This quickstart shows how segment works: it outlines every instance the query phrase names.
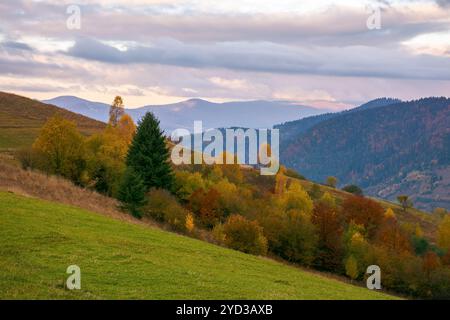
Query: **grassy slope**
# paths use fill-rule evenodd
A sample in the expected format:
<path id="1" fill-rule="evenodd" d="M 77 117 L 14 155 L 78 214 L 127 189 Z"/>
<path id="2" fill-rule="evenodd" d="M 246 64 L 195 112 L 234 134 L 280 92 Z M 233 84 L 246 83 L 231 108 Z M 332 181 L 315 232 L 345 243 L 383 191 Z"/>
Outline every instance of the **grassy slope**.
<path id="1" fill-rule="evenodd" d="M 8 93 L 0 92 L 0 151 L 5 151 L 30 146 L 38 135 L 40 129 L 48 118 L 58 112 L 65 118 L 76 122 L 78 127 L 83 134 L 88 135 L 99 131 L 103 129 L 105 125 L 104 123 L 97 121 L 52 105 L 45 104 L 38 101 Z"/>
<path id="2" fill-rule="evenodd" d="M 49 298 L 100 299 L 105 298 L 186 299 L 389 299 L 393 297 L 307 272 L 263 258 L 256 257 L 156 229 L 119 221 L 77 208 L 45 201 L 0 192 L 0 285 L 0 298 Z M 76 264 L 81 268 L 82 291 L 67 291 L 63 286 L 67 265 Z"/>

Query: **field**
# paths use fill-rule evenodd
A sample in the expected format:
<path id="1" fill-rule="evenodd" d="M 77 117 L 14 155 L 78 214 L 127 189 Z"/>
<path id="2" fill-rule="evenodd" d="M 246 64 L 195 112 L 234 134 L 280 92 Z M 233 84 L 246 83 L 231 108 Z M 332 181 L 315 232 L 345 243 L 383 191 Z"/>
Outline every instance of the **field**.
<path id="1" fill-rule="evenodd" d="M 267 259 L 249 255 L 150 227 L 117 220 L 75 207 L 44 201 L 0 191 L 0 271 L 0 299 L 194 299 L 391 299 L 396 297 L 355 286 Z M 81 269 L 81 290 L 68 290 L 64 288 L 67 266 L 77 264 Z"/>

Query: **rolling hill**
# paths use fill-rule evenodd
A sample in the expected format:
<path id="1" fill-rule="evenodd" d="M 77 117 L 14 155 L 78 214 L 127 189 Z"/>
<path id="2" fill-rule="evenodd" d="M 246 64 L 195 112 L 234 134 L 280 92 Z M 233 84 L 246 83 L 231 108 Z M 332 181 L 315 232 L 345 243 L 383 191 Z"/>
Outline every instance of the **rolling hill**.
<path id="1" fill-rule="evenodd" d="M 41 102 L 20 96 L 8 93 L 0 92 L 0 151 L 4 151 L 26 146 L 30 146 L 38 134 L 40 129 L 47 120 L 56 113 L 67 119 L 75 122 L 82 133 L 88 135 L 101 130 L 105 127 L 105 124 L 99 121 L 91 119 L 82 115 L 71 112 L 53 105 L 45 104 Z"/>
<path id="2" fill-rule="evenodd" d="M 120 221 L 75 207 L 0 192 L 0 240 L 2 244 L 0 248 L 0 282 L 2 287 L 0 299 L 214 299 L 390 299 L 395 298 L 386 294 L 351 285 L 263 258 L 256 257 L 150 227 Z M 74 264 L 81 268 L 81 290 L 70 291 L 64 288 L 67 267 Z"/>
<path id="3" fill-rule="evenodd" d="M 240 127 L 257 128 L 270 128 L 275 124 L 283 122 L 323 113 L 328 111 L 283 101 L 243 101 L 220 103 L 215 103 L 199 99 L 191 99 L 177 103 L 164 105 L 150 105 L 133 109 L 126 110 L 132 117 L 137 122 L 146 112 L 151 111 L 160 119 L 162 128 L 169 133 L 173 130 L 179 128 L 187 128 L 192 130 L 194 121 L 202 120 L 204 128 Z M 107 121 L 108 117 L 109 105 L 102 103 L 90 101 L 71 96 L 63 96 L 43 101 L 101 121 Z"/>
<path id="4" fill-rule="evenodd" d="M 313 123 L 311 127 L 304 129 L 306 119 L 294 124 L 290 123 L 278 127 L 283 138 L 281 142 L 281 161 L 289 167 L 296 169 L 309 178 L 321 182 L 328 176 L 336 176 L 342 185 L 354 183 L 360 185 L 367 194 L 381 198 L 393 200 L 400 194 L 410 194 L 416 206 L 422 209 L 431 210 L 436 207 L 444 207 L 450 210 L 450 126 L 450 98 L 427 98 L 414 101 L 393 103 L 340 113 Z"/>

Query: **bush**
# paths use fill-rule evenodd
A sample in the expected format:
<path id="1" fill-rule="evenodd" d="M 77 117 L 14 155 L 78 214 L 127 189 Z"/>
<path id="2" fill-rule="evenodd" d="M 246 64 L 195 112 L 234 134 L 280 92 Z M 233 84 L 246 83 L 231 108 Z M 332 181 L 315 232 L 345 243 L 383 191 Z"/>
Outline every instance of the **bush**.
<path id="1" fill-rule="evenodd" d="M 160 222 L 167 223 L 174 230 L 182 232 L 190 228 L 194 229 L 193 220 L 189 223 L 188 215 L 188 211 L 182 207 L 174 196 L 169 191 L 162 189 L 156 189 L 152 188 L 147 195 L 147 203 L 143 210 L 143 215 L 150 217 Z"/>
<path id="2" fill-rule="evenodd" d="M 225 237 L 224 241 L 227 246 L 233 249 L 256 255 L 265 255 L 267 252 L 267 240 L 263 234 L 263 230 L 256 221 L 250 221 L 239 215 L 231 215 L 223 226 L 223 233 Z"/>
<path id="3" fill-rule="evenodd" d="M 283 214 L 273 213 L 263 218 L 261 222 L 264 228 L 265 234 L 268 240 L 269 250 L 275 254 L 289 261 L 303 264 L 308 266 L 312 264 L 314 260 L 318 241 L 318 235 L 315 227 L 312 223 L 310 217 L 306 214 L 300 211 L 295 210 L 291 210 Z"/>
<path id="4" fill-rule="evenodd" d="M 342 190 L 356 195 L 361 196 L 363 195 L 363 191 L 359 186 L 355 185 L 348 185 L 344 187 L 343 186 Z"/>

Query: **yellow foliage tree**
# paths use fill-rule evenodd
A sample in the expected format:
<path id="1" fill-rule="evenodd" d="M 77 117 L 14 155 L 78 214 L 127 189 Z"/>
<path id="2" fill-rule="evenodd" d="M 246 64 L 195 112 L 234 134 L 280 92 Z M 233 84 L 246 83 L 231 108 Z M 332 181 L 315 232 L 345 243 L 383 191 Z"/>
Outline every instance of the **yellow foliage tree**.
<path id="1" fill-rule="evenodd" d="M 278 195 L 279 195 L 283 194 L 286 190 L 287 180 L 287 178 L 285 174 L 286 172 L 286 168 L 283 166 L 281 166 L 280 169 L 276 175 L 275 180 L 275 184 L 274 193 Z"/>
<path id="2" fill-rule="evenodd" d="M 438 230 L 438 242 L 439 246 L 449 251 L 450 247 L 450 216 L 448 215 L 444 217 L 444 218 L 440 224 Z"/>
<path id="3" fill-rule="evenodd" d="M 312 213 L 313 207 L 314 206 L 313 202 L 306 191 L 303 188 L 299 182 L 294 180 L 292 181 L 287 190 L 280 198 L 281 202 L 281 206 L 283 207 L 284 211 L 288 211 L 292 209 L 299 210 L 303 212 L 308 215 Z"/>
<path id="4" fill-rule="evenodd" d="M 353 280 L 354 280 L 358 277 L 359 273 L 358 268 L 358 263 L 356 259 L 352 256 L 349 256 L 346 261 L 345 266 L 346 274 Z"/>
<path id="5" fill-rule="evenodd" d="M 190 213 L 189 212 L 186 216 L 186 221 L 185 225 L 186 229 L 189 233 L 193 233 L 191 232 L 193 231 L 195 226 L 194 222 L 194 218 L 192 214 Z"/>
<path id="6" fill-rule="evenodd" d="M 390 208 L 389 208 L 385 211 L 384 216 L 385 218 L 390 219 L 396 219 L 396 217 L 394 211 Z"/>
<path id="7" fill-rule="evenodd" d="M 32 146 L 34 150 L 44 155 L 46 161 L 45 170 L 51 173 L 60 175 L 70 179 L 76 183 L 82 184 L 83 173 L 85 169 L 84 148 L 84 139 L 77 129 L 75 122 L 64 119 L 58 114 L 49 119 L 42 128 L 39 135 Z"/>

